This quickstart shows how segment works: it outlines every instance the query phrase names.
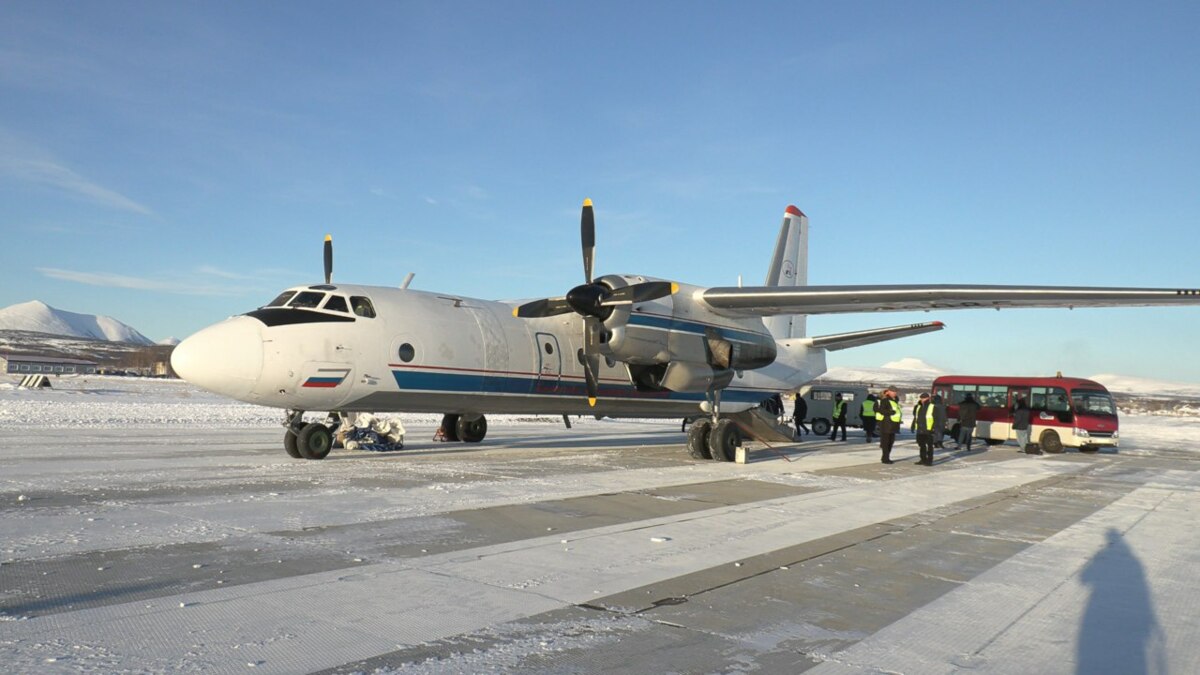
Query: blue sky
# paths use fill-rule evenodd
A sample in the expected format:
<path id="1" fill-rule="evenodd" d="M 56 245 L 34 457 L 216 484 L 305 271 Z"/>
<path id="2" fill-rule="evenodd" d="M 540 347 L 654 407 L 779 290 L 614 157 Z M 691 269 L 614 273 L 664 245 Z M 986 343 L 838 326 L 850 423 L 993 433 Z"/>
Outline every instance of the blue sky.
<path id="1" fill-rule="evenodd" d="M 37 298 L 65 310 L 112 315 L 153 337 L 180 336 L 266 302 L 285 286 L 320 279 L 322 238 L 334 234 L 337 280 L 393 286 L 415 271 L 414 287 L 493 299 L 557 295 L 580 281 L 578 207 L 584 196 L 596 201 L 600 272 L 640 273 L 704 285 L 761 283 L 784 206 L 794 202 L 812 219 L 810 283 L 983 283 L 1200 287 L 1200 104 L 1200 6 L 1193 3 L 738 3 L 682 2 L 292 3 L 10 2 L 0 11 L 0 307 Z M 1200 362 L 1189 349 L 1200 331 L 1200 308 L 982 311 L 816 317 L 808 322 L 813 335 L 939 318 L 949 326 L 943 333 L 833 354 L 830 364 L 871 366 L 909 355 L 955 372 L 1121 374 L 1200 382 Z"/>

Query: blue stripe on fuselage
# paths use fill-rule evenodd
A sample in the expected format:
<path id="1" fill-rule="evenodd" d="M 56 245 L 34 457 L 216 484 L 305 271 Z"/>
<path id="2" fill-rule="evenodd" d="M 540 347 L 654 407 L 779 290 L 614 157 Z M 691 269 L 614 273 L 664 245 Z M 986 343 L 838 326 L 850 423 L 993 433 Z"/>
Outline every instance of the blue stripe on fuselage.
<path id="1" fill-rule="evenodd" d="M 582 381 L 544 379 L 482 373 L 454 373 L 394 370 L 393 375 L 400 390 L 415 390 L 452 393 L 489 393 L 581 397 L 586 395 L 585 385 Z M 631 385 L 601 382 L 598 393 L 602 397 L 632 399 L 702 401 L 706 396 L 702 393 L 688 393 L 657 391 L 638 391 Z M 771 393 L 764 391 L 726 389 L 721 392 L 724 401 L 757 403 L 768 397 Z"/>

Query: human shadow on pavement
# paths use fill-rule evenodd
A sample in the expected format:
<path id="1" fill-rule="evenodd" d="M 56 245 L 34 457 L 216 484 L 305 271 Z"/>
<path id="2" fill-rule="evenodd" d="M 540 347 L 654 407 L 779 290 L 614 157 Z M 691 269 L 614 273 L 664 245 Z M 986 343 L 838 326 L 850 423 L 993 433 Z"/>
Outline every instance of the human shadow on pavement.
<path id="1" fill-rule="evenodd" d="M 1157 618 L 1142 564 L 1118 529 L 1110 528 L 1107 532 L 1108 544 L 1082 570 L 1081 583 L 1091 587 L 1091 593 L 1081 621 L 1077 642 L 1076 671 L 1078 675 L 1102 673 L 1120 673 L 1124 675 L 1165 675 L 1167 670 L 1163 632 Z"/>

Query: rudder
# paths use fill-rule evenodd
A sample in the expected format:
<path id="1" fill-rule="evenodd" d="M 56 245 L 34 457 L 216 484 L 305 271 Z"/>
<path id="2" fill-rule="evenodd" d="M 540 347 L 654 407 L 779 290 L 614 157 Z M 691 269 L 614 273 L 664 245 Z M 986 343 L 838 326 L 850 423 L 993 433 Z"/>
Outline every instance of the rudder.
<path id="1" fill-rule="evenodd" d="M 786 287 L 807 286 L 808 234 L 808 220 L 805 214 L 792 204 L 786 209 L 775 249 L 766 279 L 766 286 Z M 806 317 L 802 315 L 782 315 L 765 318 L 764 322 L 769 331 L 776 340 L 781 340 L 806 336 Z"/>

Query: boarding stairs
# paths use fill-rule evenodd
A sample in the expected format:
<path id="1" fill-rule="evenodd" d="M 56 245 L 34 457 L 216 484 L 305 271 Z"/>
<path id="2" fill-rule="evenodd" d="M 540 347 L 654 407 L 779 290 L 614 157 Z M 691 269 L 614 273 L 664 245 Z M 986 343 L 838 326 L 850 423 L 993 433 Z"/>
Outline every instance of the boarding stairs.
<path id="1" fill-rule="evenodd" d="M 743 435 L 752 439 L 766 444 L 779 443 L 791 443 L 795 441 L 794 430 L 790 424 L 782 423 L 777 416 L 761 407 L 755 407 L 743 412 L 721 415 L 732 420 L 737 424 Z"/>

